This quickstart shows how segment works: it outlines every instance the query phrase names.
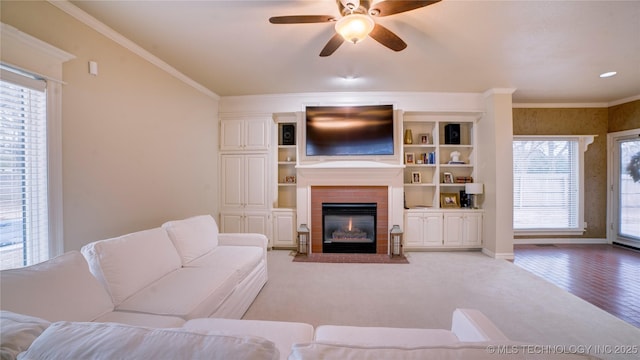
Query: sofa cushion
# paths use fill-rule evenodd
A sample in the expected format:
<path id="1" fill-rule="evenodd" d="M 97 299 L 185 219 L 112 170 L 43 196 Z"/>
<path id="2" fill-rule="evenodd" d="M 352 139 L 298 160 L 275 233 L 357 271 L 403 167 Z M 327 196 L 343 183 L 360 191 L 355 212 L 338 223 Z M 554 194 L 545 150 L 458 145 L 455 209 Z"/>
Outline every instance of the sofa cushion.
<path id="1" fill-rule="evenodd" d="M 323 325 L 316 328 L 314 340 L 326 343 L 355 345 L 370 346 L 376 345 L 381 346 L 391 346 L 410 347 L 421 346 L 450 345 L 459 343 L 459 339 L 449 330 L 437 329 L 401 328 L 379 327 L 343 326 L 335 325 Z"/>
<path id="2" fill-rule="evenodd" d="M 264 339 L 248 336 L 234 336 L 210 334 L 202 331 L 170 328 L 157 329 L 110 323 L 81 323 L 59 322 L 50 325 L 32 344 L 26 352 L 21 354 L 19 359 L 266 359 L 278 359 L 279 355 L 273 343 Z"/>
<path id="3" fill-rule="evenodd" d="M 164 229 L 160 228 L 155 228 L 125 235 L 115 238 L 98 241 L 85 245 L 81 250 L 88 262 L 92 273 L 100 280 L 109 293 L 113 302 L 116 306 L 143 288 L 171 272 L 181 267 L 180 257 Z"/>
<path id="4" fill-rule="evenodd" d="M 219 268 L 234 268 L 241 282 L 264 258 L 264 251 L 261 247 L 247 246 L 219 246 L 208 253 L 190 262 L 184 267 L 206 267 L 214 269 Z"/>
<path id="5" fill-rule="evenodd" d="M 15 313 L 4 310 L 0 312 L 0 359 L 4 360 L 15 359 L 18 354 L 26 350 L 31 344 L 50 324 L 48 321 L 35 317 Z"/>
<path id="6" fill-rule="evenodd" d="M 585 354 L 575 353 L 552 353 L 548 351 L 538 351 L 546 347 L 542 345 L 526 345 L 510 343 L 460 343 L 453 345 L 446 346 L 396 347 L 344 345 L 319 343 L 315 342 L 304 344 L 294 344 L 288 359 L 293 360 L 339 359 L 344 360 L 367 360 L 388 359 L 421 360 L 427 359 L 450 360 L 472 359 L 477 360 L 594 360 L 601 358 Z M 504 348 L 505 352 L 497 351 Z"/>
<path id="7" fill-rule="evenodd" d="M 42 263 L 17 269 L 4 270 L 0 272 L 0 304 L 2 309 L 14 312 L 38 317 L 51 321 L 69 320 L 74 321 L 91 321 L 104 314 L 113 310 L 114 306 L 108 294 L 96 278 L 91 275 L 86 261 L 78 251 L 71 251 Z"/>
<path id="8" fill-rule="evenodd" d="M 116 310 L 123 311 L 147 313 L 180 317 L 186 320 L 203 317 L 207 317 L 213 313 L 234 290 L 239 281 L 238 276 L 233 267 L 225 268 L 182 268 L 172 272 L 148 286 L 117 306 Z"/>
<path id="9" fill-rule="evenodd" d="M 182 220 L 171 221 L 161 225 L 168 233 L 181 258 L 183 266 L 189 263 L 193 260 L 207 253 L 213 249 L 218 245 L 218 228 L 214 219 L 209 215 L 201 215 Z"/>
<path id="10" fill-rule="evenodd" d="M 115 311 L 112 311 L 94 320 L 94 322 L 112 322 L 135 326 L 141 326 L 157 328 L 167 328 L 180 327 L 184 325 L 185 320 L 179 317 L 140 313 Z"/>

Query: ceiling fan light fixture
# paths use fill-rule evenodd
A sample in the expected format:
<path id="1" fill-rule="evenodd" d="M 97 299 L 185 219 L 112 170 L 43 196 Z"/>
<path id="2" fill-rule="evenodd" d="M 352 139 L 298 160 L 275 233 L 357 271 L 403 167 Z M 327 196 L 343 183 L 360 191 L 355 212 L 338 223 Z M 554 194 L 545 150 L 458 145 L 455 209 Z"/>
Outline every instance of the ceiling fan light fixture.
<path id="1" fill-rule="evenodd" d="M 366 38 L 373 29 L 375 25 L 374 20 L 369 15 L 361 14 L 350 14 L 343 17 L 336 22 L 335 27 L 336 32 L 340 34 L 345 40 L 355 44 Z"/>

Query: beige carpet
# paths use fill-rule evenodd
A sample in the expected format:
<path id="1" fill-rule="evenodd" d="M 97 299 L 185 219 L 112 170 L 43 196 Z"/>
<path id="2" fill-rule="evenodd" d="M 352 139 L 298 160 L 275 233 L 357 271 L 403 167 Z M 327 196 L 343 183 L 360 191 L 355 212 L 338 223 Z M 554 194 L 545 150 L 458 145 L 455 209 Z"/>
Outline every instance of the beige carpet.
<path id="1" fill-rule="evenodd" d="M 637 345 L 640 341 L 640 330 L 544 280 L 506 261 L 492 259 L 479 252 L 407 252 L 408 264 L 357 264 L 292 262 L 291 251 L 275 250 L 268 253 L 269 280 L 243 318 L 248 319 L 306 322 L 315 326 L 324 324 L 430 328 L 450 328 L 452 311 L 456 308 L 475 308 L 483 312 L 511 339 L 533 343 L 553 345 Z M 628 357 L 599 354 L 603 358 L 624 359 Z"/>

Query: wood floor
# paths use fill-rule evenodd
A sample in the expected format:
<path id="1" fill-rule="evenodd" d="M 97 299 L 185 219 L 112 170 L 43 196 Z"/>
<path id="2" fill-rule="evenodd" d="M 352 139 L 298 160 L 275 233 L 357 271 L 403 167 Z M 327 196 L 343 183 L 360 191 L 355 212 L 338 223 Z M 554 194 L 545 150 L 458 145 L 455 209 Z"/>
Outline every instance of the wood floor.
<path id="1" fill-rule="evenodd" d="M 635 326 L 640 328 L 640 252 L 616 246 L 606 245 L 514 245 L 515 257 L 513 263 L 535 274 Z"/>

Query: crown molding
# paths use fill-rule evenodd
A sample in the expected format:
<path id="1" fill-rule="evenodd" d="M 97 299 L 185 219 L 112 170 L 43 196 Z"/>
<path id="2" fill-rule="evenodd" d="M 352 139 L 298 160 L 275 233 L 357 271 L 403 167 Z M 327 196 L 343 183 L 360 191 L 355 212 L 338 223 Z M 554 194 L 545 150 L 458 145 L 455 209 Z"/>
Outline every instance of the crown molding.
<path id="1" fill-rule="evenodd" d="M 171 75 L 204 94 L 214 99 L 219 100 L 220 96 L 205 87 L 182 73 L 170 65 L 149 52 L 92 16 L 66 0 L 46 0 L 51 4 L 101 34 L 129 50 Z"/>

